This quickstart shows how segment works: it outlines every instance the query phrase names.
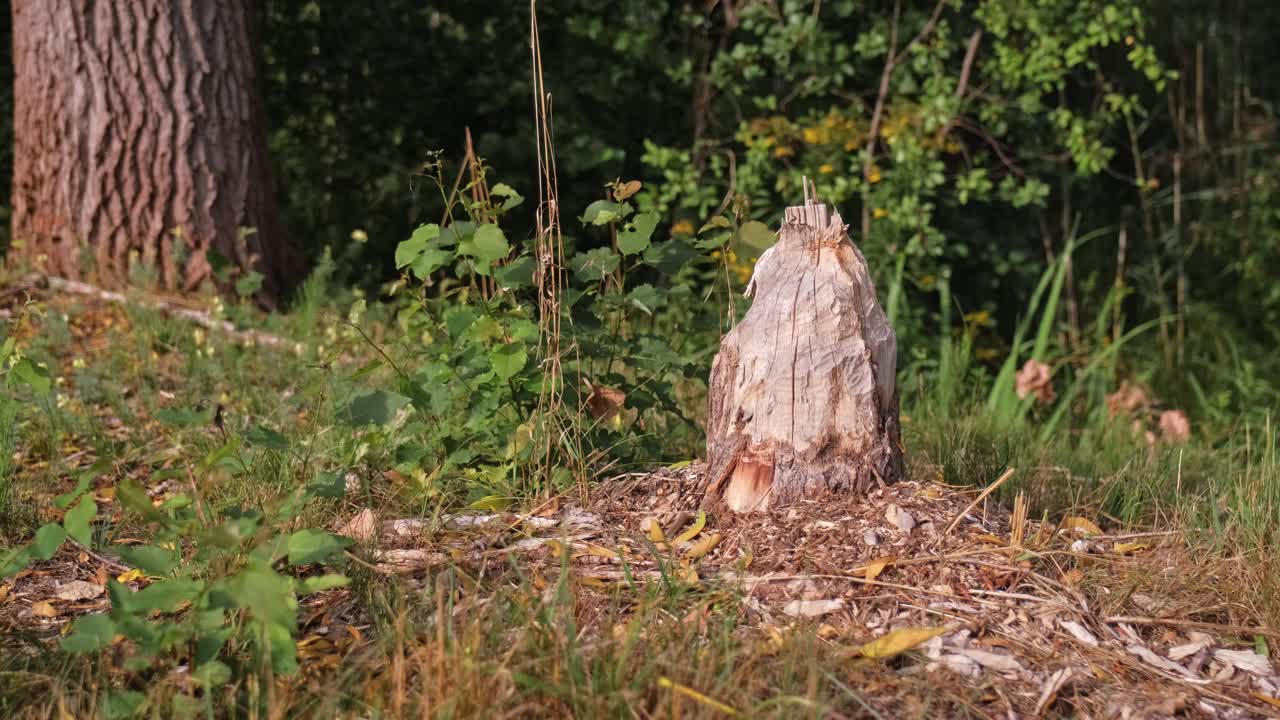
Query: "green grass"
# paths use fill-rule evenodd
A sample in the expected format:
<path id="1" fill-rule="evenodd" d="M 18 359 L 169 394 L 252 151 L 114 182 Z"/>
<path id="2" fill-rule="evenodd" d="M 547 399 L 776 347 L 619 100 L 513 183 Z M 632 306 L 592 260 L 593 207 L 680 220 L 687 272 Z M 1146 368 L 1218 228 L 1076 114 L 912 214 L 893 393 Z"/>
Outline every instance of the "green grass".
<path id="1" fill-rule="evenodd" d="M 112 716 L 104 702 L 141 702 L 154 717 L 459 717 L 536 716 L 629 717 L 637 710 L 659 717 L 720 717 L 719 702 L 753 717 L 873 716 L 862 688 L 893 686 L 902 694 L 901 717 L 978 716 L 984 690 L 960 682 L 943 687 L 905 679 L 893 665 L 850 665 L 847 645 L 827 643 L 804 624 L 775 641 L 751 625 L 737 592 L 715 585 L 651 584 L 625 592 L 599 593 L 570 584 L 565 573 L 550 583 L 515 564 L 488 581 L 451 567 L 413 582 L 371 573 L 358 563 L 338 560 L 336 568 L 352 579 L 342 611 L 362 630 L 321 650 L 302 648 L 302 673 L 285 679 L 263 662 L 250 637 L 234 634 L 224 654 L 234 659 L 230 681 L 204 696 L 178 668 L 183 654 L 177 651 L 141 669 L 127 670 L 118 651 L 83 656 L 60 653 L 50 638 L 30 631 L 15 632 L 0 655 L 0 713 L 7 717 Z M 23 350 L 63 378 L 51 400 L 42 404 L 21 391 L 7 407 L 21 409 L 16 438 L 21 465 L 10 469 L 12 502 L 0 506 L 0 539 L 13 546 L 26 541 L 46 517 L 40 511 L 95 457 L 114 457 L 114 479 L 187 484 L 204 508 L 271 508 L 324 470 L 354 474 L 360 490 L 342 500 L 310 500 L 289 527 L 324 527 L 367 505 L 386 517 L 430 516 L 466 502 L 468 471 L 389 478 L 412 422 L 402 419 L 356 432 L 341 419 L 354 392 L 370 382 L 392 382 L 390 369 L 362 370 L 378 353 L 338 320 L 345 314 L 313 287 L 300 309 L 271 319 L 271 330 L 301 342 L 301 353 L 245 347 L 148 310 L 55 303 Z M 1020 406 L 1015 414 L 991 402 L 991 382 L 962 341 L 946 348 L 944 368 L 903 389 L 904 434 L 913 475 L 972 487 L 991 482 L 1008 466 L 1018 469 L 999 497 L 1027 494 L 1035 518 L 1085 514 L 1108 526 L 1183 531 L 1188 548 L 1219 578 L 1235 582 L 1241 614 L 1280 626 L 1280 460 L 1276 428 L 1267 420 L 1197 427 L 1189 444 L 1150 446 L 1121 419 L 1108 421 L 1093 374 L 1075 398 L 1077 411 L 1045 434 L 1055 409 Z M 221 464 L 206 464 L 229 437 L 248 437 L 260 427 L 279 432 L 290 441 L 286 450 L 244 445 Z M 99 540 L 146 536 L 146 525 L 128 512 L 96 527 Z M 398 340 L 390 315 L 373 306 L 362 326 L 395 353 Z M 223 405 L 225 433 L 191 411 Z M 105 689 L 117 686 L 138 694 L 112 700 Z"/>

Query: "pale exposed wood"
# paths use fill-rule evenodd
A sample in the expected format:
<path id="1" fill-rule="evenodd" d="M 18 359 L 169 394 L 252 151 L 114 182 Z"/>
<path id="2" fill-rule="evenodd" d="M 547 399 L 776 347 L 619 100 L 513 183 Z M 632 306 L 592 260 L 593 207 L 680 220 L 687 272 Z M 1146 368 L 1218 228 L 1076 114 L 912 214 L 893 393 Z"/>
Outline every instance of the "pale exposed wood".
<path id="1" fill-rule="evenodd" d="M 864 492 L 875 482 L 892 482 L 901 476 L 901 448 L 895 376 L 897 339 L 878 303 L 864 257 L 849 239 L 842 217 L 815 200 L 806 181 L 804 205 L 787 208 L 777 243 L 760 257 L 746 292 L 755 299 L 744 320 L 725 337 L 711 371 L 708 434 L 709 485 L 704 505 L 722 504 L 734 511 L 749 511 L 833 492 Z"/>

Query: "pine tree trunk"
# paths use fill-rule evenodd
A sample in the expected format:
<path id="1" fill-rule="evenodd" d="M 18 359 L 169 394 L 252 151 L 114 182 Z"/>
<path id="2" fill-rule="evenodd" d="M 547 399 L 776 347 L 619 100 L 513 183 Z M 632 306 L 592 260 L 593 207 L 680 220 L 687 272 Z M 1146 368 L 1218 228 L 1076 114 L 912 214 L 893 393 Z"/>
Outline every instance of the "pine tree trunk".
<path id="1" fill-rule="evenodd" d="M 136 260 L 154 268 L 163 288 L 188 291 L 211 277 L 211 250 L 242 269 L 262 272 L 267 297 L 290 285 L 300 269 L 279 221 L 266 154 L 262 109 L 257 87 L 248 6 L 244 0 L 13 0 L 15 143 L 11 251 L 42 271 L 75 279 L 90 276 L 102 285 L 120 285 Z"/>
<path id="2" fill-rule="evenodd" d="M 805 206 L 788 208 L 778 241 L 759 258 L 747 291 L 755 299 L 743 321 L 724 337 L 711 372 L 708 435 L 709 484 L 704 506 L 722 505 L 736 512 L 753 511 L 832 493 L 862 493 L 878 482 L 895 482 L 902 474 L 902 456 L 896 388 L 896 337 L 877 301 L 864 257 L 850 240 L 839 214 L 829 217 L 827 206 L 806 201 Z"/>

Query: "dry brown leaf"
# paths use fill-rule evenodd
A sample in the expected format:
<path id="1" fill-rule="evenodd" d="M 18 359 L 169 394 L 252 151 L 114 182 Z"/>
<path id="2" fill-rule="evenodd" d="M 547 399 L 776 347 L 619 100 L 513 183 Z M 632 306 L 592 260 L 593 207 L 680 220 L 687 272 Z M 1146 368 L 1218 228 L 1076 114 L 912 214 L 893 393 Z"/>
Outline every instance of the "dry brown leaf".
<path id="1" fill-rule="evenodd" d="M 641 181 L 637 180 L 616 183 L 614 187 L 614 196 L 616 201 L 621 202 L 633 196 L 641 189 L 642 185 Z"/>
<path id="2" fill-rule="evenodd" d="M 860 647 L 858 651 L 863 657 L 880 659 L 892 657 L 914 648 L 948 631 L 944 627 L 929 627 L 927 628 L 903 628 L 892 631 L 885 635 Z"/>
<path id="3" fill-rule="evenodd" d="M 59 611 L 51 604 L 47 601 L 39 601 L 31 605 L 31 613 L 39 617 L 51 618 L 59 616 Z"/>
<path id="4" fill-rule="evenodd" d="M 351 539 L 359 543 L 364 543 L 372 541 L 377 537 L 379 524 L 376 516 L 370 508 L 364 508 L 339 529 L 337 534 Z"/>
<path id="5" fill-rule="evenodd" d="M 608 420 L 618 413 L 623 407 L 626 395 L 623 391 L 613 388 L 592 385 L 586 402 L 594 420 L 601 422 Z"/>
<path id="6" fill-rule="evenodd" d="M 61 584 L 58 588 L 56 595 L 59 599 L 69 601 L 78 601 L 90 599 L 97 597 L 105 592 L 105 586 L 78 580 L 77 580 Z"/>
<path id="7" fill-rule="evenodd" d="M 11 591 L 12 586 L 8 585 L 0 585 L 0 604 L 3 604 L 6 599 L 9 595 Z"/>

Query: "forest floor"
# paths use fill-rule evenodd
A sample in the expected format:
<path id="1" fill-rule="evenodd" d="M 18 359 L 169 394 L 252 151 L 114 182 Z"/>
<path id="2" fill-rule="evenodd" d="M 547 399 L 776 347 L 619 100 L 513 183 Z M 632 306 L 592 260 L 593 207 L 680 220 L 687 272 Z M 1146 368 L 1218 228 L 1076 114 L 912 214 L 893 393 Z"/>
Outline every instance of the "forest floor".
<path id="1" fill-rule="evenodd" d="M 215 692 L 198 687 L 181 648 L 143 670 L 131 665 L 127 639 L 91 656 L 65 656 L 56 645 L 77 616 L 110 610 L 109 581 L 137 590 L 154 581 L 105 549 L 71 545 L 0 583 L 0 708 L 7 717 L 367 717 L 968 717 L 1215 718 L 1280 717 L 1280 678 L 1271 648 L 1279 638 L 1259 558 L 1207 546 L 1199 533 L 1176 524 L 1125 528 L 1075 515 L 1036 521 L 1021 500 L 1009 508 L 972 486 L 943 484 L 929 462 L 913 461 L 911 479 L 869 493 L 742 516 L 706 515 L 696 510 L 703 466 L 693 461 L 601 479 L 583 492 L 467 511 L 407 501 L 398 473 L 378 470 L 375 459 L 344 478 L 345 494 L 310 510 L 307 519 L 357 541 L 336 564 L 351 584 L 298 597 L 298 672 L 287 676 L 244 672 Z M 332 406 L 313 399 L 339 393 L 331 371 L 280 347 L 249 346 L 150 309 L 79 295 L 48 294 L 18 332 L 54 372 L 56 397 L 21 429 L 0 528 L 4 546 L 26 542 L 40 523 L 62 518 L 53 500 L 108 453 L 114 464 L 91 478 L 92 496 L 103 512 L 98 535 L 117 544 L 137 543 L 145 529 L 116 505 L 115 487 L 125 476 L 143 486 L 156 505 L 187 491 L 217 506 L 269 504 L 298 482 L 299 458 L 282 452 L 255 463 L 247 477 L 196 476 L 200 458 L 225 435 L 266 423 L 285 435 L 334 426 Z M 173 415 L 211 399 L 224 410 L 214 424 L 174 426 Z M 135 692 L 126 711 L 101 699 L 110 686 Z"/>

